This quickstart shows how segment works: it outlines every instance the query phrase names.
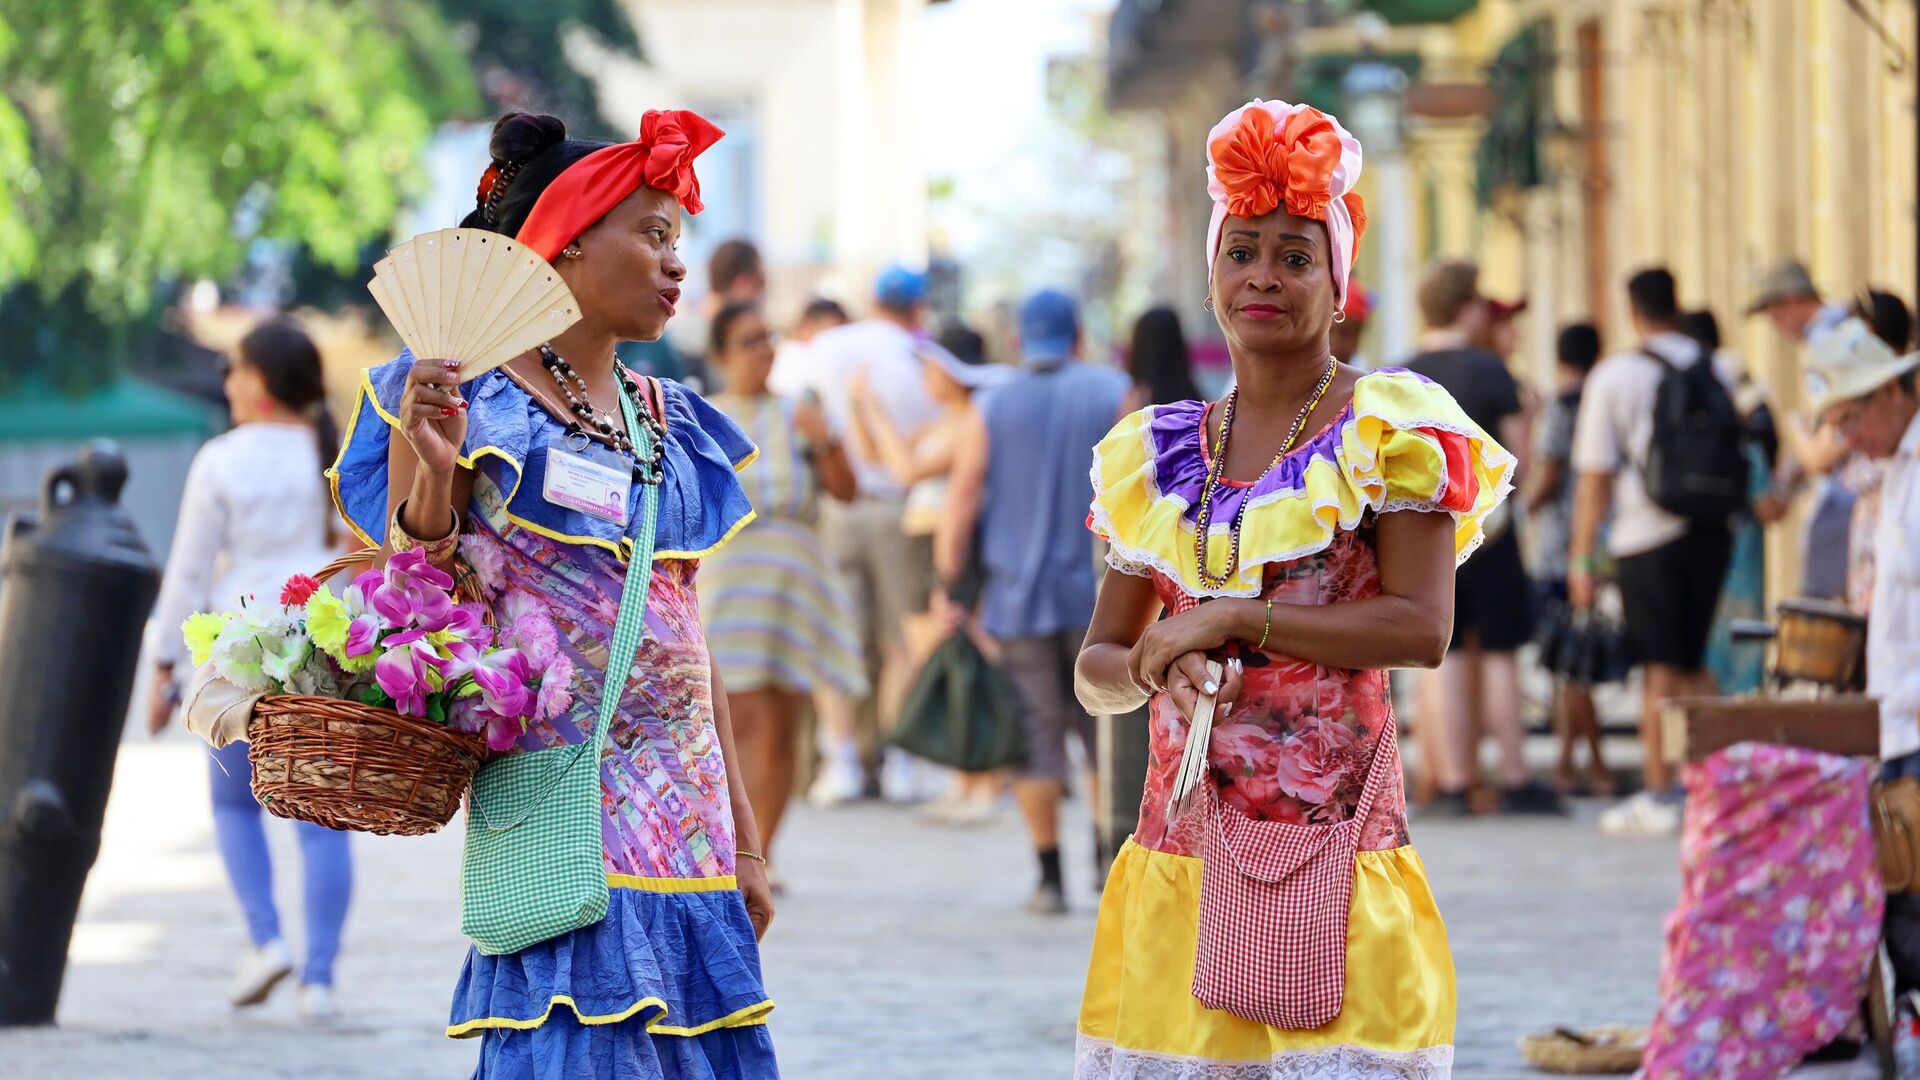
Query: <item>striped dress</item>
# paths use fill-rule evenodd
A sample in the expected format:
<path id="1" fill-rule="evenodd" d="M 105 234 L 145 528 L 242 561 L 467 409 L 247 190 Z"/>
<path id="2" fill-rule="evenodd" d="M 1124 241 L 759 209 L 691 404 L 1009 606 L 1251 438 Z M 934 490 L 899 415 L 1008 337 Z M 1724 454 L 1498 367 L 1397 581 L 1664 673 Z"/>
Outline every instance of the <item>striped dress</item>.
<path id="1" fill-rule="evenodd" d="M 855 698 L 867 694 L 867 681 L 847 598 L 831 572 L 815 529 L 819 486 L 794 429 L 792 401 L 769 395 L 750 398 L 723 394 L 711 402 L 741 426 L 761 451 L 759 460 L 740 477 L 758 516 L 723 550 L 709 557 L 702 566 L 700 590 L 702 613 L 713 658 L 729 691 L 779 689 L 803 694 L 825 685 Z"/>

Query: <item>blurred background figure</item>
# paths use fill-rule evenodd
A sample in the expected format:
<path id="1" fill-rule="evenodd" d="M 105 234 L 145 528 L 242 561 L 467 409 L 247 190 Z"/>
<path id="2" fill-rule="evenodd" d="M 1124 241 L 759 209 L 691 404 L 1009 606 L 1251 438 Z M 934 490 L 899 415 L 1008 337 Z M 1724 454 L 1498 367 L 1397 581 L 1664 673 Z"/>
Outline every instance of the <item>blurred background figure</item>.
<path id="1" fill-rule="evenodd" d="M 1022 366 L 1010 380 L 983 396 L 977 421 L 965 428 L 957 452 L 945 518 L 938 534 L 935 564 L 942 584 L 942 603 L 949 604 L 977 542 L 985 577 L 980 602 L 980 626 L 998 643 L 1001 663 L 1013 682 L 1026 718 L 1028 764 L 1014 790 L 1039 864 L 1039 881 L 1027 908 L 1037 914 L 1062 915 L 1067 909 L 1059 843 L 1059 809 L 1070 775 L 1069 733 L 1076 734 L 1089 762 L 1093 753 L 1093 722 L 1075 696 L 1074 667 L 1093 612 L 1097 582 L 1094 552 L 1085 527 L 1091 497 L 1090 450 L 1127 409 L 1128 381 L 1120 372 L 1079 362 L 1083 341 L 1078 301 L 1062 291 L 1042 288 L 1021 304 L 1018 323 Z M 1094 778 L 1087 775 L 1085 791 L 1093 806 Z"/>
<path id="2" fill-rule="evenodd" d="M 1157 404 L 1200 399 L 1203 394 L 1194 379 L 1191 351 L 1177 312 L 1170 306 L 1160 305 L 1147 309 L 1134 322 L 1127 357 L 1127 368 L 1134 385 L 1129 401 L 1129 410 Z"/>
<path id="3" fill-rule="evenodd" d="M 1576 323 L 1563 328 L 1556 339 L 1556 392 L 1547 402 L 1526 487 L 1526 507 L 1532 530 L 1530 549 L 1532 572 L 1544 611 L 1562 610 L 1567 602 L 1568 556 L 1572 526 L 1574 485 L 1570 464 L 1575 426 L 1584 382 L 1598 360 L 1602 348 L 1599 333 L 1590 323 Z M 1551 705 L 1553 723 L 1560 739 L 1554 781 L 1562 792 L 1609 796 L 1615 793 L 1614 780 L 1604 761 L 1602 732 L 1590 686 L 1557 676 Z M 1585 744 L 1588 757 L 1585 782 L 1579 780 L 1575 764 L 1576 746 Z"/>
<path id="4" fill-rule="evenodd" d="M 1718 321 L 1710 311 L 1695 311 L 1682 315 L 1679 330 L 1699 343 L 1704 354 L 1733 385 L 1733 393 L 1746 435 L 1741 446 L 1749 461 L 1749 506 L 1731 519 L 1732 552 L 1707 648 L 1705 664 L 1721 694 L 1735 695 L 1756 693 L 1763 685 L 1765 649 L 1733 642 L 1730 626 L 1737 621 L 1765 621 L 1765 528 L 1785 516 L 1785 502 L 1771 492 L 1779 442 L 1763 390 L 1748 376 L 1743 362 L 1724 351 Z"/>
<path id="5" fill-rule="evenodd" d="M 1911 350 L 1912 338 L 1912 314 L 1906 303 L 1894 293 L 1868 288 L 1861 290 L 1855 301 L 1853 314 L 1864 322 L 1898 355 L 1904 355 Z"/>
<path id="6" fill-rule="evenodd" d="M 842 502 L 855 498 L 857 487 L 850 462 L 817 400 L 797 401 L 771 393 L 767 384 L 775 353 L 766 316 L 750 299 L 722 306 L 712 321 L 710 355 L 726 389 L 710 401 L 738 423 L 759 450 L 759 458 L 740 477 L 757 516 L 726 546 L 703 560 L 699 593 L 708 644 L 726 689 L 741 766 L 767 858 L 774 859 L 775 841 L 795 783 L 798 720 L 807 696 L 823 688 L 854 699 L 866 694 L 868 685 L 847 601 L 829 567 L 816 531 L 821 494 Z"/>
<path id="7" fill-rule="evenodd" d="M 950 628 L 931 607 L 937 586 L 934 565 L 935 533 L 946 510 L 949 482 L 961 433 L 977 420 L 975 393 L 1012 374 L 1011 369 L 987 364 L 981 335 L 957 323 L 942 330 L 937 341 L 919 347 L 927 393 L 941 412 L 914 432 L 898 431 L 864 374 L 856 374 L 851 387 L 853 445 L 864 459 L 881 463 L 908 491 L 900 525 L 910 549 L 909 613 L 903 625 L 910 667 L 917 671 Z M 962 775 L 950 795 L 927 810 L 932 821 L 969 825 L 987 820 L 995 814 L 999 786 L 994 775 Z"/>
<path id="8" fill-rule="evenodd" d="M 1498 748 L 1499 809 L 1504 813 L 1565 813 L 1564 805 L 1555 792 L 1531 778 L 1524 754 L 1526 730 L 1522 709 L 1517 651 L 1531 638 L 1532 588 L 1526 574 L 1510 504 L 1505 504 L 1486 521 L 1486 542 L 1456 570 L 1454 639 L 1441 669 L 1421 676 L 1417 732 L 1423 763 L 1431 762 L 1435 794 L 1426 812 L 1439 815 L 1467 813 L 1467 792 L 1478 782 L 1479 733 L 1491 734 Z M 1486 347 L 1497 325 L 1510 324 L 1512 309 L 1493 305 L 1478 292 L 1479 267 L 1468 261 L 1438 263 L 1423 276 L 1418 295 L 1426 329 L 1419 351 L 1405 366 L 1447 388 L 1469 417 L 1521 459 L 1519 478 L 1526 480 L 1526 428 L 1520 388 L 1500 356 Z"/>
<path id="9" fill-rule="evenodd" d="M 196 456 L 181 500 L 180 517 L 154 616 L 156 672 L 148 729 L 158 735 L 172 719 L 188 659 L 179 627 L 195 611 L 239 609 L 248 596 L 272 603 L 292 575 L 316 572 L 338 556 L 343 538 L 335 526 L 331 497 L 323 472 L 335 460 L 339 436 L 326 406 L 319 353 L 307 335 L 289 321 L 271 321 L 243 337 L 226 368 L 225 387 L 235 428 L 207 443 Z M 275 902 L 272 866 L 260 806 L 253 796 L 247 743 L 237 742 L 207 754 L 216 842 L 251 942 L 232 983 L 229 1002 L 237 1008 L 259 1005 L 296 969 Z M 353 885 L 348 833 L 295 821 L 303 862 L 304 955 L 298 970 L 300 1015 L 322 1023 L 336 1016 L 333 970 Z"/>
<path id="10" fill-rule="evenodd" d="M 822 765 L 808 796 L 823 806 L 862 797 L 868 789 L 868 765 L 881 760 L 880 793 L 895 801 L 912 801 L 922 796 L 919 772 L 908 754 L 881 748 L 913 671 L 902 626 L 912 607 L 912 551 L 902 527 L 908 488 L 884 463 L 850 448 L 857 485 L 855 500 L 822 508 L 822 534 L 830 561 L 850 599 L 873 691 L 863 700 L 826 687 L 816 697 Z M 853 386 L 862 385 L 896 432 L 914 432 L 937 419 L 942 411 L 929 395 L 918 349 L 928 302 L 928 278 L 923 272 L 895 264 L 881 273 L 874 284 L 874 314 L 867 320 L 822 330 L 796 358 L 791 382 L 821 402 L 833 431 L 845 433 L 854 422 Z"/>
<path id="11" fill-rule="evenodd" d="M 1329 336 L 1330 351 L 1336 359 L 1350 366 L 1365 370 L 1371 367 L 1361 350 L 1362 338 L 1373 309 L 1373 297 L 1356 278 L 1349 282 L 1346 300 L 1341 313 L 1343 318 L 1335 321 Z"/>

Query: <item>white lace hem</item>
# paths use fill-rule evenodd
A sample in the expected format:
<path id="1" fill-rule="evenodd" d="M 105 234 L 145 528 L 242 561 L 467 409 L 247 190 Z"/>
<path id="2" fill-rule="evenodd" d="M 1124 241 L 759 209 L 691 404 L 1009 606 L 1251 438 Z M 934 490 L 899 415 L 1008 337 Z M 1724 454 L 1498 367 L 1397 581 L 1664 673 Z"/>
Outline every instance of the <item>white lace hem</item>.
<path id="1" fill-rule="evenodd" d="M 1111 1041 L 1079 1035 L 1076 1042 L 1075 1080 L 1448 1080 L 1451 1076 L 1453 1047 L 1443 1045 L 1408 1051 L 1390 1051 L 1346 1045 L 1283 1051 L 1262 1062 L 1184 1057 L 1116 1047 Z"/>

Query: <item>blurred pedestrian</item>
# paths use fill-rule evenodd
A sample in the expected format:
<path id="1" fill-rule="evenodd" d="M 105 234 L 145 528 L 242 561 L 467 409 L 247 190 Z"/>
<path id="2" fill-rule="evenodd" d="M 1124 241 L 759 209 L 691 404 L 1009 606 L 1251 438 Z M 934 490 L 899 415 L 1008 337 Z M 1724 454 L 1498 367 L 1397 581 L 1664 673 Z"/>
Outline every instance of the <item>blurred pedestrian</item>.
<path id="1" fill-rule="evenodd" d="M 934 563 L 935 534 L 946 509 L 950 478 L 961 433 L 977 421 L 975 394 L 1011 374 L 1011 369 L 987 364 L 982 337 L 967 327 L 955 324 L 942 330 L 940 340 L 919 347 L 928 394 L 942 412 L 915 432 L 899 432 L 863 374 L 856 376 L 850 392 L 853 406 L 852 442 L 864 458 L 880 462 L 908 491 L 901 526 L 911 547 L 909 615 L 905 621 L 910 666 L 917 672 L 950 629 L 931 605 L 936 586 Z M 943 823 L 970 824 L 986 822 L 994 812 L 1000 786 L 992 775 L 962 775 L 950 797 L 927 809 L 930 819 Z"/>
<path id="2" fill-rule="evenodd" d="M 1875 576 L 1868 632 L 1868 693 L 1879 701 L 1881 780 L 1920 776 L 1920 401 L 1915 371 L 1920 355 L 1896 356 L 1860 324 L 1840 327 L 1812 347 L 1806 381 L 1813 418 L 1837 432 L 1852 451 L 1884 464 L 1875 539 L 1881 564 L 1889 569 Z M 1911 892 L 1887 896 L 1885 938 L 1892 961 L 1896 997 L 1920 988 L 1920 894 Z"/>
<path id="3" fill-rule="evenodd" d="M 760 451 L 754 465 L 740 477 L 757 515 L 726 547 L 703 560 L 700 594 L 702 619 L 713 661 L 724 678 L 742 770 L 761 835 L 762 851 L 770 861 L 796 776 L 797 728 L 802 704 L 816 688 L 827 687 L 856 699 L 869 689 L 851 616 L 837 577 L 831 573 L 816 531 L 821 493 L 844 503 L 857 494 L 851 463 L 817 401 L 799 402 L 772 394 L 766 385 L 775 353 L 766 317 L 755 301 L 740 301 L 721 308 L 710 325 L 710 353 L 727 389 L 710 401 L 736 422 Z"/>
<path id="4" fill-rule="evenodd" d="M 1678 830 L 1684 796 L 1674 782 L 1661 739 L 1660 706 L 1681 695 L 1714 693 L 1713 678 L 1704 665 L 1706 649 L 1732 553 L 1731 509 L 1722 510 L 1713 494 L 1744 503 L 1749 480 L 1742 447 L 1744 432 L 1728 386 L 1705 348 L 1679 331 L 1680 313 L 1673 276 L 1662 268 L 1635 273 L 1626 287 L 1640 349 L 1604 359 L 1587 381 L 1576 426 L 1573 465 L 1579 475 L 1569 577 L 1570 602 L 1577 611 L 1593 608 L 1602 524 L 1615 565 L 1627 636 L 1645 671 L 1640 727 L 1647 789 L 1605 813 L 1601 827 L 1615 834 L 1664 835 Z M 1658 417 L 1661 408 L 1679 409 L 1681 416 Z"/>
<path id="5" fill-rule="evenodd" d="M 706 306 L 714 316 L 727 307 L 744 303 L 758 303 L 764 301 L 767 288 L 767 279 L 760 250 L 750 241 L 743 238 L 733 238 L 719 244 L 708 259 L 709 290 Z"/>
<path id="6" fill-rule="evenodd" d="M 1092 526 L 1112 547 L 1077 676 L 1086 708 L 1115 716 L 1148 705 L 1151 754 L 1137 831 L 1116 857 L 1103 897 L 1078 1025 L 1077 1078 L 1326 1076 L 1354 1080 L 1446 1076 L 1452 1060 L 1456 993 L 1444 926 L 1409 838 L 1386 668 L 1439 664 L 1452 622 L 1453 565 L 1505 491 L 1512 459 L 1434 383 L 1402 371 L 1358 372 L 1331 359 L 1328 338 L 1365 220 L 1356 196 L 1360 147 L 1327 117 L 1307 107 L 1264 101 L 1235 111 L 1209 137 L 1209 297 L 1238 377 L 1225 400 L 1156 406 L 1126 417 L 1095 447 Z M 1206 764 L 1189 810 L 1168 813 L 1191 720 L 1203 694 L 1219 702 Z"/>
<path id="7" fill-rule="evenodd" d="M 1791 490 L 1810 478 L 1815 484 L 1815 506 L 1807 521 L 1802 541 L 1803 569 L 1799 589 L 1802 596 L 1836 601 L 1845 599 L 1851 523 L 1855 503 L 1862 488 L 1871 485 L 1874 468 L 1868 463 L 1856 462 L 1835 434 L 1823 431 L 1796 412 L 1785 417 L 1781 435 L 1795 462 L 1781 486 Z M 1845 321 L 1849 315 L 1848 305 L 1825 302 L 1803 263 L 1790 258 L 1766 270 L 1748 315 L 1764 313 L 1779 333 L 1796 348 L 1807 346 Z"/>
<path id="8" fill-rule="evenodd" d="M 1371 366 L 1360 349 L 1364 331 L 1373 309 L 1373 297 L 1357 279 L 1350 284 L 1347 298 L 1330 333 L 1329 346 L 1334 357 L 1349 366 L 1364 370 Z"/>
<path id="9" fill-rule="evenodd" d="M 1854 303 L 1853 315 L 1867 324 L 1896 355 L 1904 354 L 1910 350 L 1912 343 L 1912 313 L 1904 301 L 1896 295 L 1885 291 L 1868 288 L 1861 290 Z"/>
<path id="10" fill-rule="evenodd" d="M 1157 305 L 1144 312 L 1135 322 L 1127 356 L 1127 366 L 1134 385 L 1130 400 L 1132 408 L 1200 398 L 1201 394 L 1193 375 L 1192 356 L 1179 316 L 1171 306 Z"/>
<path id="11" fill-rule="evenodd" d="M 849 446 L 859 493 L 852 503 L 822 507 L 822 535 L 831 560 L 851 600 L 873 690 L 864 703 L 829 688 L 816 696 L 823 764 L 808 794 L 823 806 L 863 796 L 867 779 L 861 744 L 878 749 L 881 735 L 890 729 L 913 671 L 902 626 L 911 609 L 912 550 L 902 527 L 908 488 L 881 463 Z M 875 283 L 873 318 L 819 332 L 790 376 L 802 397 L 810 393 L 821 402 L 834 432 L 847 433 L 853 421 L 852 386 L 862 380 L 896 431 L 913 432 L 939 417 L 940 410 L 928 394 L 917 349 L 929 298 L 926 274 L 899 265 L 883 271 Z M 920 776 L 909 755 L 890 749 L 882 752 L 881 793 L 891 799 L 909 801 L 920 796 Z"/>
<path id="12" fill-rule="evenodd" d="M 566 811 L 545 812 L 522 832 L 467 846 L 464 897 L 484 917 L 488 944 L 532 943 L 467 952 L 445 1033 L 479 1042 L 475 1080 L 617 1080 L 664 1077 L 770 1080 L 778 1076 L 758 944 L 775 914 L 765 860 L 733 731 L 725 684 L 699 623 L 698 572 L 753 516 L 739 473 L 756 449 L 735 423 L 682 384 L 638 378 L 615 362 L 616 341 L 658 339 L 676 311 L 687 269 L 677 253 L 684 217 L 701 209 L 694 159 L 723 134 L 695 113 L 646 111 L 634 142 L 569 139 L 559 118 L 512 112 L 496 123 L 477 205 L 462 225 L 511 236 L 552 265 L 577 298 L 579 319 L 555 337 L 462 384 L 456 359 L 402 356 L 369 371 L 337 470 L 339 504 L 357 532 L 444 569 L 464 560 L 497 622 L 544 655 L 541 715 L 493 733 L 510 768 L 468 795 L 480 827 L 489 823 L 482 792 L 518 801 L 523 822 L 572 760 L 592 769 L 593 827 L 573 830 Z M 613 505 L 584 509 L 541 478 L 587 480 L 611 471 Z M 551 769 L 520 755 L 555 750 Z"/>
<path id="13" fill-rule="evenodd" d="M 781 336 L 777 343 L 773 368 L 768 377 L 768 388 L 774 394 L 796 401 L 806 395 L 809 389 L 805 376 L 811 366 L 809 352 L 812 342 L 822 331 L 847 324 L 851 321 L 845 310 L 836 300 L 817 296 L 808 302 L 795 322 L 791 333 Z"/>
<path id="14" fill-rule="evenodd" d="M 1498 751 L 1501 813 L 1563 813 L 1566 808 L 1556 793 L 1529 775 L 1524 752 L 1526 729 L 1522 709 L 1517 651 L 1532 635 L 1531 591 L 1512 514 L 1503 507 L 1487 519 L 1485 544 L 1456 569 L 1453 636 L 1445 663 L 1419 682 L 1422 765 L 1433 770 L 1436 793 L 1427 811 L 1443 815 L 1466 814 L 1468 790 L 1478 781 L 1479 732 L 1493 735 Z M 1506 446 L 1524 446 L 1526 430 L 1520 387 L 1498 355 L 1479 343 L 1490 340 L 1497 308 L 1478 292 L 1478 266 L 1461 260 L 1432 266 L 1419 285 L 1419 302 L 1427 329 L 1418 352 L 1405 366 L 1448 391 L 1474 422 Z"/>
<path id="15" fill-rule="evenodd" d="M 1730 521 L 1733 543 L 1729 566 L 1708 643 L 1706 665 L 1719 692 L 1734 697 L 1758 692 L 1764 683 L 1764 650 L 1734 642 L 1731 629 L 1735 622 L 1765 621 L 1765 528 L 1785 516 L 1785 501 L 1772 494 L 1772 478 L 1778 443 L 1764 395 L 1740 361 L 1722 350 L 1718 321 L 1710 311 L 1696 311 L 1681 316 L 1680 331 L 1698 342 L 1718 371 L 1732 380 L 1735 400 L 1746 434 L 1744 446 L 1750 466 L 1750 499 L 1748 507 L 1736 513 Z"/>
<path id="16" fill-rule="evenodd" d="M 1078 737 L 1091 764 L 1093 720 L 1075 698 L 1072 670 L 1093 613 L 1096 585 L 1093 549 L 1085 533 L 1086 506 L 1092 493 L 1087 468 L 1088 452 L 1123 412 L 1130 386 L 1124 374 L 1080 361 L 1083 340 L 1078 302 L 1063 291 L 1042 288 L 1021 303 L 1018 322 L 1022 367 L 1010 380 L 983 395 L 975 419 L 960 434 L 945 517 L 937 539 L 935 564 L 948 604 L 976 542 L 985 574 L 980 601 L 980 625 L 999 645 L 1001 663 L 1016 687 L 1026 718 L 1028 764 L 1014 790 L 1039 864 L 1040 879 L 1028 908 L 1039 915 L 1067 911 L 1059 847 L 1058 809 L 1070 775 L 1069 732 Z M 1094 779 L 1087 776 L 1085 790 L 1093 806 Z"/>
<path id="17" fill-rule="evenodd" d="M 1565 326 L 1558 335 L 1556 394 L 1547 404 L 1527 487 L 1526 508 L 1533 532 L 1530 537 L 1533 574 L 1544 608 L 1552 610 L 1567 603 L 1567 585 L 1575 484 L 1571 464 L 1575 425 L 1585 381 L 1601 355 L 1601 339 L 1595 327 L 1587 322 Z M 1555 677 L 1553 712 L 1560 745 L 1555 781 L 1564 793 L 1580 791 L 1575 765 L 1576 746 L 1584 742 L 1588 755 L 1584 792 L 1607 797 L 1615 793 L 1613 777 L 1604 760 L 1602 734 L 1590 687 L 1574 680 Z"/>
<path id="18" fill-rule="evenodd" d="M 156 734 L 169 723 L 178 697 L 178 672 L 188 659 L 178 627 L 195 611 L 240 609 L 249 597 L 271 603 L 291 576 L 316 572 L 340 554 L 331 498 L 323 473 L 334 462 L 339 436 L 326 408 L 321 358 L 310 338 L 291 321 L 271 321 L 255 328 L 242 339 L 226 370 L 225 391 L 236 427 L 201 447 L 189 472 L 176 531 L 154 617 L 158 668 L 148 728 Z M 274 897 L 272 865 L 260 806 L 253 796 L 247 743 L 237 742 L 209 754 L 216 845 L 243 913 L 251 946 L 235 977 L 229 1000 L 235 1008 L 259 1005 L 295 970 Z M 293 825 L 302 853 L 305 931 L 298 992 L 300 1014 L 311 1022 L 335 1017 L 334 969 L 353 886 L 348 833 L 297 820 Z"/>

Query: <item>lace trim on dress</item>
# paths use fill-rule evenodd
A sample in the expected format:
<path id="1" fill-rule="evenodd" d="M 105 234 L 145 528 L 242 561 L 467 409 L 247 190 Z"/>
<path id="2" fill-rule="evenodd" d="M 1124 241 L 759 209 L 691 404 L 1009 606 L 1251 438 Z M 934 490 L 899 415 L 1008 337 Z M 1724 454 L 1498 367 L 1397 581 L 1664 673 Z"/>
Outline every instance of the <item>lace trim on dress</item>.
<path id="1" fill-rule="evenodd" d="M 1110 1040 L 1077 1036 L 1074 1080 L 1449 1080 L 1454 1050 L 1449 1044 L 1408 1051 L 1391 1051 L 1345 1045 L 1278 1052 L 1266 1061 L 1223 1060 L 1176 1056 L 1116 1047 Z"/>

